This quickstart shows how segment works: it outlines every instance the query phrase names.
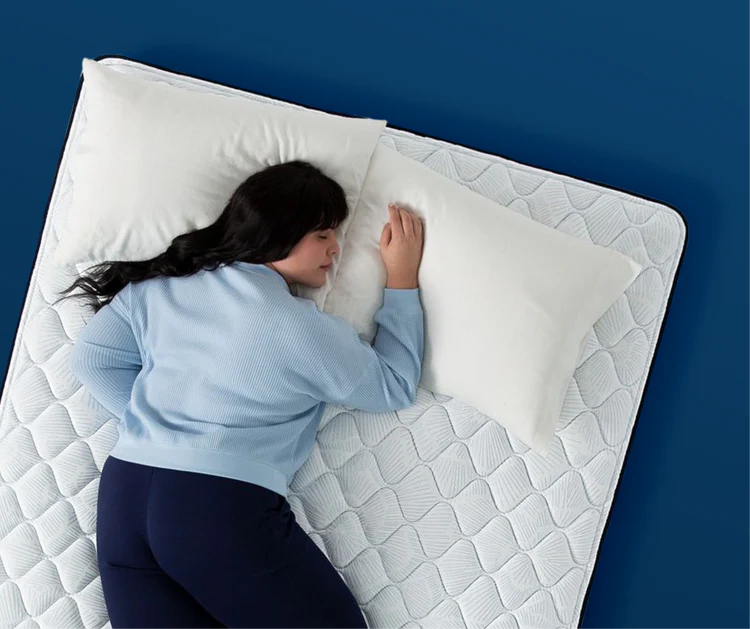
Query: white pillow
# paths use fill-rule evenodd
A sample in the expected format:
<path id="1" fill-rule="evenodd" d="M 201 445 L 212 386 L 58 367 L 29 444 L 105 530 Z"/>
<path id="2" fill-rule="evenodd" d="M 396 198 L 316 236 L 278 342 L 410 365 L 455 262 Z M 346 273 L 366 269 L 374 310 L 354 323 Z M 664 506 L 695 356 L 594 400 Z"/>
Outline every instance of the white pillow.
<path id="1" fill-rule="evenodd" d="M 384 223 L 388 220 L 388 203 L 394 202 L 415 212 L 425 220 L 425 245 L 419 274 L 420 294 L 425 314 L 425 348 L 421 386 L 437 393 L 452 396 L 501 423 L 510 433 L 536 451 L 547 452 L 566 393 L 589 330 L 637 276 L 642 266 L 619 252 L 590 243 L 541 224 L 496 203 L 381 144 L 375 151 L 359 204 L 347 234 L 348 247 L 343 251 L 336 280 L 324 303 L 324 311 L 346 319 L 365 340 L 372 341 L 377 328 L 372 317 L 381 305 L 386 273 L 379 251 L 379 241 Z"/>
<path id="2" fill-rule="evenodd" d="M 386 121 L 349 118 L 313 111 L 261 103 L 242 95 L 220 95 L 174 86 L 163 82 L 136 77 L 84 57 L 82 65 L 84 80 L 81 100 L 86 118 L 77 149 L 71 156 L 70 165 L 73 182 L 73 199 L 57 251 L 57 260 L 61 265 L 110 260 L 131 261 L 148 259 L 164 252 L 176 235 L 213 223 L 238 185 L 254 172 L 272 164 L 297 159 L 309 160 L 344 187 L 351 214 L 337 232 L 342 244 L 366 175 L 370 159 Z M 337 261 L 329 277 L 330 285 L 337 269 Z"/>

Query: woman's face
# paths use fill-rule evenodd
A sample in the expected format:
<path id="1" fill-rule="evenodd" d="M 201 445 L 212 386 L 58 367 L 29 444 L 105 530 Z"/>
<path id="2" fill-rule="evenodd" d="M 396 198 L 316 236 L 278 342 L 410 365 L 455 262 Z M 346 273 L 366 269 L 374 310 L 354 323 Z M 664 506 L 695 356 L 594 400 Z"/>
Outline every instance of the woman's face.
<path id="1" fill-rule="evenodd" d="M 327 273 L 331 268 L 334 256 L 340 252 L 335 230 L 331 229 L 311 231 L 297 243 L 287 258 L 268 264 L 282 275 L 288 284 L 296 283 L 315 288 L 324 285 Z"/>

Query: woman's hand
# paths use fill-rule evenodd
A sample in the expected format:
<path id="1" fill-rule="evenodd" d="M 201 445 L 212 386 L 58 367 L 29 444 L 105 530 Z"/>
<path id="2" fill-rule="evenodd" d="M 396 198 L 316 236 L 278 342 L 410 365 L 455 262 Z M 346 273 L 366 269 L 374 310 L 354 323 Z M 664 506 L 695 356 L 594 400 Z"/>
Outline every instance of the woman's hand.
<path id="1" fill-rule="evenodd" d="M 413 289 L 418 287 L 418 271 L 422 256 L 423 242 L 423 222 L 416 214 L 390 203 L 389 207 L 390 217 L 389 222 L 385 224 L 380 241 L 380 251 L 387 270 L 387 277 L 386 288 L 401 289 Z"/>

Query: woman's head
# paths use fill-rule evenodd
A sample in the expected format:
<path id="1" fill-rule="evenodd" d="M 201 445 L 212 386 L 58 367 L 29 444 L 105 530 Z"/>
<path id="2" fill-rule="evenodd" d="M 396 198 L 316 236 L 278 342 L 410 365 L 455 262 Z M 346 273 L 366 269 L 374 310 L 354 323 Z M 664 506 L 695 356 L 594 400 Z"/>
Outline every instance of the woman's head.
<path id="1" fill-rule="evenodd" d="M 244 250 L 234 260 L 267 264 L 279 272 L 288 282 L 318 287 L 325 283 L 325 276 L 339 250 L 335 230 L 345 219 L 348 211 L 344 191 L 338 183 L 323 174 L 318 168 L 305 161 L 293 161 L 269 167 L 250 177 L 237 188 L 224 211 L 225 216 L 219 218 L 215 227 L 221 234 L 233 234 L 232 242 L 237 244 L 232 248 Z"/>
<path id="2" fill-rule="evenodd" d="M 289 284 L 295 283 L 317 288 L 325 284 L 326 276 L 332 265 L 334 256 L 340 252 L 335 230 L 331 228 L 314 230 L 305 235 L 292 249 L 287 258 L 266 264 L 280 273 Z"/>
<path id="3" fill-rule="evenodd" d="M 177 236 L 165 252 L 150 260 L 134 262 L 106 262 L 95 266 L 63 292 L 69 293 L 79 287 L 95 311 L 107 304 L 126 284 L 160 276 L 186 276 L 203 269 L 212 270 L 223 264 L 240 261 L 271 266 L 290 283 L 298 283 L 314 287 L 323 286 L 327 269 L 321 267 L 330 263 L 339 250 L 334 230 L 344 221 L 348 212 L 345 194 L 341 186 L 308 162 L 296 160 L 268 167 L 248 177 L 233 193 L 220 216 L 210 226 Z"/>

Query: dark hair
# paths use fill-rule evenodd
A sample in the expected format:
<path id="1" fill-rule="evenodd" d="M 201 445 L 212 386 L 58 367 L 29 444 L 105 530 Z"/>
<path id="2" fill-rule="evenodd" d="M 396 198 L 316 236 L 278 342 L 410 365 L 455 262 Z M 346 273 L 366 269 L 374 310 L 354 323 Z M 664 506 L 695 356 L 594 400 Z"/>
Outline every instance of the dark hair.
<path id="1" fill-rule="evenodd" d="M 130 262 L 115 261 L 100 263 L 90 268 L 61 293 L 67 297 L 84 297 L 95 312 L 111 301 L 114 296 L 129 283 L 161 276 L 187 276 L 204 269 L 212 270 L 223 264 L 238 261 L 260 264 L 284 259 L 298 242 L 310 231 L 322 229 L 336 229 L 346 218 L 348 211 L 345 193 L 340 185 L 309 162 L 297 160 L 271 166 L 251 175 L 235 190 L 220 216 L 211 225 L 175 237 L 166 251 L 149 260 Z M 83 292 L 71 294 L 77 288 Z"/>

